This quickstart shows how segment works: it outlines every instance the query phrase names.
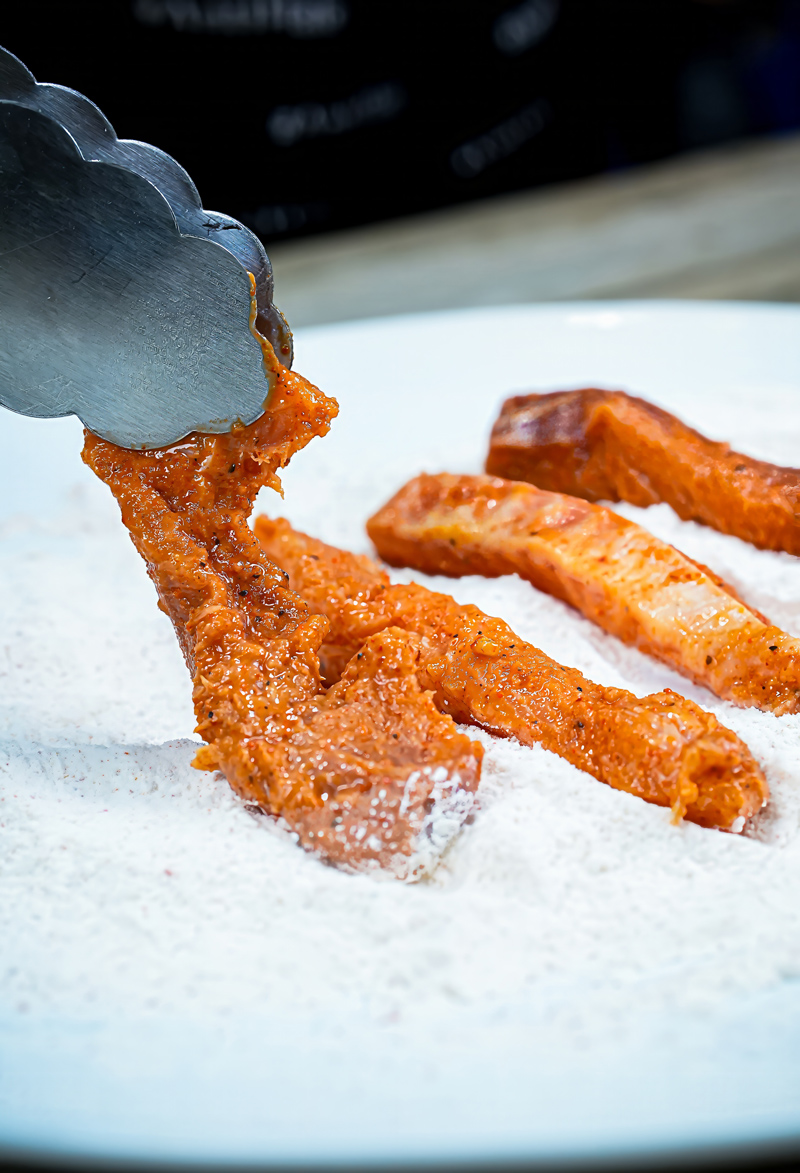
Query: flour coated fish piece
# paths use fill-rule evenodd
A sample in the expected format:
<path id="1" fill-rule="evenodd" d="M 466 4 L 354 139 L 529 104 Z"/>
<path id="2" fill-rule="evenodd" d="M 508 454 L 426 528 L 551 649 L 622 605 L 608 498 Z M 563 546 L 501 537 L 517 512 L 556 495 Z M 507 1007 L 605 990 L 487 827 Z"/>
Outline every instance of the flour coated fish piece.
<path id="1" fill-rule="evenodd" d="M 480 773 L 482 746 L 469 740 L 434 704 L 417 680 L 418 637 L 404 630 L 387 628 L 357 647 L 335 687 L 326 690 L 320 677 L 318 651 L 330 625 L 287 586 L 285 575 L 267 556 L 246 523 L 257 492 L 264 484 L 278 485 L 276 471 L 316 435 L 325 435 L 338 406 L 312 385 L 277 362 L 269 349 L 264 356 L 274 364 L 275 383 L 263 416 L 253 424 L 222 435 L 192 434 L 172 447 L 135 453 L 86 433 L 83 458 L 110 487 L 119 504 L 122 517 L 158 591 L 160 605 L 172 621 L 193 679 L 197 731 L 207 744 L 198 751 L 195 766 L 222 772 L 237 795 L 283 822 L 305 848 L 343 869 L 384 873 L 408 881 L 428 873 L 470 812 Z"/>
<path id="2" fill-rule="evenodd" d="M 719 579 L 640 526 L 603 507 L 578 498 L 495 477 L 441 474 L 416 477 L 368 522 L 368 531 L 381 556 L 389 563 L 452 576 L 518 574 L 539 589 L 566 601 L 604 630 L 660 660 L 732 703 L 780 714 L 797 712 L 800 705 L 800 642 L 752 611 Z"/>
<path id="3" fill-rule="evenodd" d="M 697 705 L 669 689 L 641 699 L 624 690 L 597 685 L 572 667 L 563 666 L 521 638 L 502 620 L 418 584 L 393 584 L 374 560 L 332 547 L 292 528 L 288 521 L 257 517 L 254 530 L 269 558 L 288 572 L 291 586 L 305 599 L 311 612 L 325 616 L 331 626 L 320 651 L 326 678 L 332 684 L 362 641 L 390 627 L 416 633 L 419 640 L 418 678 L 421 688 L 430 689 L 439 710 L 497 735 L 544 747 L 606 784 L 672 810 L 674 815 L 706 826 L 738 831 L 768 800 L 768 787 L 761 769 L 742 740 Z"/>
<path id="4" fill-rule="evenodd" d="M 732 450 L 728 443 L 712 441 L 671 414 L 645 400 L 622 392 L 588 388 L 571 391 L 516 396 L 506 400 L 492 430 L 486 472 L 591 500 L 626 501 L 644 507 L 660 502 L 668 503 L 682 519 L 700 522 L 762 548 L 800 554 L 800 470 L 757 460 Z"/>

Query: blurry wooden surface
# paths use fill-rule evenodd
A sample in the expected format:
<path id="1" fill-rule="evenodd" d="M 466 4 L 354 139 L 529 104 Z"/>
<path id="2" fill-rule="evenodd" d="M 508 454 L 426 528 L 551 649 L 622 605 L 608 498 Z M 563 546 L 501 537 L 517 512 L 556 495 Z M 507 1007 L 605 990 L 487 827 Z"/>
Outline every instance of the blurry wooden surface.
<path id="1" fill-rule="evenodd" d="M 275 270 L 277 302 L 294 327 L 387 314 L 493 304 L 587 298 L 660 297 L 800 301 L 800 135 L 785 138 L 740 144 L 572 184 L 506 196 L 357 230 L 272 246 L 269 250 Z"/>

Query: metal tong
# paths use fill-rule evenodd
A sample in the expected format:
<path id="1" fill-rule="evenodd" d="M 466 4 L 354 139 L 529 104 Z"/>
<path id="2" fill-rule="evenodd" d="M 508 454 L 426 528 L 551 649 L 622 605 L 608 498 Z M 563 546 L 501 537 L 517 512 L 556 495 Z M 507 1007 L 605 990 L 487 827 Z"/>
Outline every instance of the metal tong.
<path id="1" fill-rule="evenodd" d="M 193 430 L 216 433 L 256 420 L 263 412 L 273 376 L 265 372 L 261 344 L 251 329 L 251 273 L 255 281 L 256 329 L 269 340 L 283 365 L 291 365 L 292 341 L 288 325 L 272 301 L 272 268 L 261 242 L 237 220 L 203 209 L 197 189 L 184 169 L 159 148 L 133 140 L 120 140 L 98 107 L 75 90 L 38 82 L 17 57 L 0 47 L 0 404 L 28 416 L 53 417 L 74 413 L 95 434 L 128 448 L 151 448 L 174 443 Z"/>

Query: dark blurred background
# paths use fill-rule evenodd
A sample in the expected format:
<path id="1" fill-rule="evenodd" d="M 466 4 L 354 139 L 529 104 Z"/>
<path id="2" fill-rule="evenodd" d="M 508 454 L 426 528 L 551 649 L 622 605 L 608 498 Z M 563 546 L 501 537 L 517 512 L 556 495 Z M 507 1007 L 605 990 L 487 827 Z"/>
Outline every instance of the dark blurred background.
<path id="1" fill-rule="evenodd" d="M 800 0 L 0 0 L 0 43 L 21 57 L 38 79 L 74 87 L 97 102 L 122 136 L 143 139 L 168 151 L 191 172 L 207 209 L 227 212 L 248 224 L 267 243 L 275 272 L 277 301 L 295 327 L 385 314 L 568 299 L 672 297 L 800 301 Z"/>
<path id="2" fill-rule="evenodd" d="M 678 153 L 753 136 L 774 135 L 800 127 L 800 0 L 297 0 L 5 0 L 0 17 L 0 42 L 21 57 L 39 79 L 73 86 L 100 104 L 121 137 L 142 138 L 172 153 L 194 177 L 206 207 L 234 214 L 268 242 L 339 229 L 652 162 Z"/>

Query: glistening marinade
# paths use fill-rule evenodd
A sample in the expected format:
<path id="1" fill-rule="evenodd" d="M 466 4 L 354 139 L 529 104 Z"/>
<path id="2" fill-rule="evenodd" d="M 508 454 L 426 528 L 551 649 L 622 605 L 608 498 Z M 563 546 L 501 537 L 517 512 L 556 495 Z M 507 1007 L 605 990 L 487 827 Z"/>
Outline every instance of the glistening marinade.
<path id="1" fill-rule="evenodd" d="M 538 588 L 565 601 L 608 632 L 660 660 L 732 703 L 785 715 L 800 709 L 800 642 L 749 608 L 723 580 L 641 527 L 606 508 L 570 496 L 491 476 L 421 475 L 408 483 L 367 525 L 372 538 L 385 560 L 435 574 L 496 576 L 517 573 Z"/>
<path id="2" fill-rule="evenodd" d="M 673 415 L 644 400 L 624 393 L 588 388 L 573 391 L 523 395 L 507 399 L 493 428 L 486 466 L 487 473 L 592 500 L 625 500 L 641 507 L 666 501 L 682 519 L 700 522 L 763 548 L 800 554 L 800 470 L 778 466 L 734 452 L 727 443 L 709 440 Z"/>
<path id="3" fill-rule="evenodd" d="M 265 343 L 265 357 L 277 379 L 264 414 L 253 424 L 219 436 L 192 434 L 179 444 L 160 450 L 134 453 L 86 433 L 83 459 L 113 491 L 123 519 L 157 589 L 161 606 L 171 619 L 193 678 L 197 730 L 208 744 L 197 753 L 196 766 L 221 770 L 237 794 L 284 820 L 306 848 L 349 869 L 385 869 L 399 878 L 412 879 L 429 869 L 471 809 L 480 774 L 482 749 L 457 730 L 451 718 L 440 713 L 417 681 L 418 636 L 398 628 L 382 630 L 356 647 L 336 686 L 326 691 L 320 677 L 318 651 L 329 625 L 287 586 L 285 574 L 267 557 L 246 522 L 261 485 L 278 486 L 276 471 L 315 436 L 326 434 L 337 403 L 279 363 Z"/>
<path id="4" fill-rule="evenodd" d="M 549 749 L 599 780 L 652 802 L 705 826 L 737 830 L 768 801 L 768 788 L 762 772 L 744 742 L 700 707 L 669 690 L 643 698 L 589 681 L 575 669 L 563 666 L 517 636 L 506 623 L 417 584 L 393 584 L 372 560 L 342 551 L 295 531 L 286 521 L 258 517 L 254 529 L 268 555 L 289 573 L 291 585 L 306 599 L 312 611 L 324 615 L 332 625 L 321 650 L 327 678 L 334 681 L 361 641 L 390 628 L 416 633 L 420 648 L 417 670 L 421 687 L 432 690 L 439 708 L 462 722 L 479 725 L 492 733 Z"/>

